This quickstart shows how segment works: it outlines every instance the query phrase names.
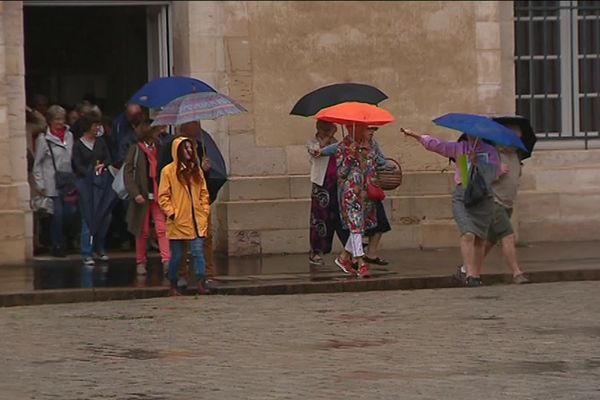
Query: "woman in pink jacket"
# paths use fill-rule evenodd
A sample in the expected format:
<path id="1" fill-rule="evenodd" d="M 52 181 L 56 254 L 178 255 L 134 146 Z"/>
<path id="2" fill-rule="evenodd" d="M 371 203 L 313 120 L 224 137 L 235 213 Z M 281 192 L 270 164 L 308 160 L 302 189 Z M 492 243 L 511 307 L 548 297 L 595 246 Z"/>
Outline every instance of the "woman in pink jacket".
<path id="1" fill-rule="evenodd" d="M 486 197 L 474 205 L 466 206 L 464 200 L 465 189 L 463 187 L 460 171 L 457 166 L 454 179 L 456 185 L 452 199 L 453 216 L 461 234 L 461 240 L 460 245 L 463 262 L 467 269 L 466 285 L 473 287 L 482 285 L 480 277 L 488 228 L 492 222 L 494 204 L 493 193 L 489 189 Z M 430 135 L 422 135 L 406 129 L 402 129 L 405 135 L 419 141 L 425 149 L 449 158 L 457 160 L 462 156 L 467 156 L 468 165 L 477 164 L 488 186 L 496 179 L 500 171 L 499 157 L 495 147 L 476 137 L 468 136 L 466 141 L 448 142 Z"/>

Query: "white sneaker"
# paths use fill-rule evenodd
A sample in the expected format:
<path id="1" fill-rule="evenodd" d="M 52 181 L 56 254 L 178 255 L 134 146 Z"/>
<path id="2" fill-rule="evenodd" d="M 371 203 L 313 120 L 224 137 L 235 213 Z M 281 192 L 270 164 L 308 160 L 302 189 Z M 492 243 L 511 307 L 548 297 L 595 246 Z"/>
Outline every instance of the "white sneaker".
<path id="1" fill-rule="evenodd" d="M 179 288 L 187 288 L 188 284 L 187 280 L 185 278 L 181 277 L 178 279 L 177 286 Z"/>
<path id="2" fill-rule="evenodd" d="M 145 275 L 147 274 L 147 270 L 146 265 L 145 263 L 138 263 L 136 267 L 137 275 Z"/>
<path id="3" fill-rule="evenodd" d="M 84 261 L 84 265 L 91 266 L 95 265 L 95 260 L 94 262 L 93 258 L 87 257 L 88 258 L 84 258 L 83 263 Z"/>

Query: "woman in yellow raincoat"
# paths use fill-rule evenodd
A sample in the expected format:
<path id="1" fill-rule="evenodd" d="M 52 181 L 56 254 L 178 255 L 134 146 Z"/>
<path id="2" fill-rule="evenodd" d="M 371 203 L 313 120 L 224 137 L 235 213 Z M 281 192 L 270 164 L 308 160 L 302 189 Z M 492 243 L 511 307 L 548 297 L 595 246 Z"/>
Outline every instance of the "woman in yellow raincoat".
<path id="1" fill-rule="evenodd" d="M 170 245 L 171 257 L 169 264 L 169 278 L 171 285 L 170 295 L 180 295 L 177 289 L 178 267 L 184 254 L 184 243 L 189 241 L 192 255 L 192 260 L 197 280 L 198 294 L 206 294 L 205 277 L 205 261 L 203 249 L 203 241 L 207 233 L 209 206 L 209 196 L 205 180 L 199 165 L 193 142 L 186 137 L 178 137 L 173 141 L 172 150 L 173 162 L 164 167 L 161 174 L 158 198 L 159 205 L 167 217 L 166 230 Z"/>

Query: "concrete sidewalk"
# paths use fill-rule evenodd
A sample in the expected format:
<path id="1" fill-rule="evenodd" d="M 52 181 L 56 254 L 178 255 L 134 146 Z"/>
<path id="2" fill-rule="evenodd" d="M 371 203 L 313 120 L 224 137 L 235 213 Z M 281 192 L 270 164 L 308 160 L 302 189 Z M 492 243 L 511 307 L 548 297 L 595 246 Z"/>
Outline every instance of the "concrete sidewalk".
<path id="1" fill-rule="evenodd" d="M 254 295 L 309 293 L 326 293 L 348 291 L 387 290 L 452 287 L 459 286 L 452 276 L 461 259 L 458 247 L 432 250 L 403 250 L 382 252 L 382 256 L 391 263 L 386 266 L 372 266 L 372 279 L 356 279 L 345 276 L 333 263 L 333 255 L 326 257 L 326 266 L 318 268 L 310 268 L 306 255 L 285 255 L 219 259 L 214 293 L 219 294 Z M 14 268 L 9 267 L 0 269 L 0 306 L 160 297 L 168 295 L 166 284 L 156 259 L 151 265 L 150 273 L 145 277 L 136 277 L 133 254 L 113 254 L 111 261 L 91 268 L 82 266 L 80 260 L 76 257 L 60 260 L 45 258 L 37 258 L 31 266 Z M 600 242 L 565 242 L 537 244 L 519 248 L 519 257 L 522 267 L 533 283 L 578 280 L 600 280 Z M 485 262 L 483 280 L 485 285 L 512 282 L 511 276 L 498 247 Z"/>

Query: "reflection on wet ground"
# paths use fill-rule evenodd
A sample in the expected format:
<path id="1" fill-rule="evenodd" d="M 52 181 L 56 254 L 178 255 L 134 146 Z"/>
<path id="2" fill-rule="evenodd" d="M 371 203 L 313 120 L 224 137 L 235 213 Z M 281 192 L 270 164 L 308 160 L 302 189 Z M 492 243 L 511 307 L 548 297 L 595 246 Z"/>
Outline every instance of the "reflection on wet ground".
<path id="1" fill-rule="evenodd" d="M 114 253 L 110 261 L 98 263 L 92 267 L 82 265 L 81 259 L 74 255 L 64 259 L 41 257 L 34 259 L 28 266 L 0 267 L 0 293 L 55 289 L 120 287 L 163 287 L 168 285 L 156 253 L 149 261 L 149 273 L 145 276 L 136 276 L 135 255 L 131 253 Z M 335 282 L 351 280 L 333 264 L 334 255 L 325 256 L 325 265 L 319 267 L 309 266 L 306 254 L 280 255 L 235 257 L 217 257 L 214 286 L 228 287 L 239 285 L 260 285 L 270 283 L 318 282 Z M 458 248 L 421 250 L 415 249 L 384 251 L 380 254 L 391 262 L 387 266 L 371 265 L 373 278 L 384 277 L 419 278 L 424 277 L 449 277 L 461 261 Z M 580 243 L 536 244 L 518 249 L 522 267 L 526 271 L 600 270 L 600 247 L 598 242 L 578 242 Z M 508 273 L 500 252 L 497 248 L 485 262 L 484 273 Z M 480 300 L 497 301 L 497 297 L 481 295 Z M 194 276 L 189 276 L 189 284 L 194 285 Z"/>

